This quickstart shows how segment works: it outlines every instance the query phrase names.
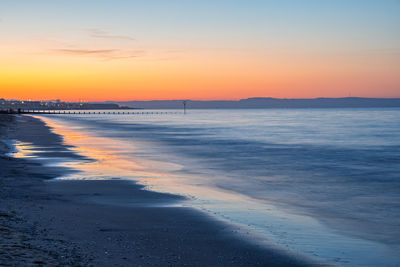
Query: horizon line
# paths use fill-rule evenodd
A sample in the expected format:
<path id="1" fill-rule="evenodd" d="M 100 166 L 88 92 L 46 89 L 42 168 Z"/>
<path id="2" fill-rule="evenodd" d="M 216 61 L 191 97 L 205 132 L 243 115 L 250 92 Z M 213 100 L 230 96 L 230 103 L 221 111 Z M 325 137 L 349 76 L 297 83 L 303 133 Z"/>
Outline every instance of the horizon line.
<path id="1" fill-rule="evenodd" d="M 400 96 L 396 97 L 369 97 L 355 96 L 333 97 L 321 97 L 299 98 L 289 98 L 269 97 L 255 96 L 251 97 L 236 99 L 183 99 L 185 98 L 179 99 L 147 99 L 115 100 L 84 100 L 80 99 L 76 100 L 49 99 L 25 99 L 9 98 L 11 99 L 0 98 L 0 100 L 11 101 L 23 101 L 32 102 L 37 101 L 41 102 L 52 101 L 56 101 L 74 103 L 84 103 L 107 102 L 132 102 L 136 101 L 140 102 L 163 101 L 197 101 L 201 102 L 218 101 L 238 101 L 250 99 L 265 99 L 288 100 L 305 100 L 328 99 L 400 99 Z"/>

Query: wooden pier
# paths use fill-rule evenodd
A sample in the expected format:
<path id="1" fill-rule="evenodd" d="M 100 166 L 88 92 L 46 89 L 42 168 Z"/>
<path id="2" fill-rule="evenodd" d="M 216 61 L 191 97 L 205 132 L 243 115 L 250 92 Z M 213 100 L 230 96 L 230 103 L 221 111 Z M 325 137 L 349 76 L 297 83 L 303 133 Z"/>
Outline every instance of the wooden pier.
<path id="1" fill-rule="evenodd" d="M 108 114 L 109 115 L 143 115 L 164 114 L 180 114 L 183 112 L 173 111 L 117 111 L 113 110 L 107 111 L 101 110 L 103 111 L 96 111 L 90 110 L 92 111 L 84 110 L 15 110 L 17 111 L 6 112 L 4 113 L 13 114 L 27 114 L 40 115 L 42 114 L 51 115 L 104 115 Z"/>

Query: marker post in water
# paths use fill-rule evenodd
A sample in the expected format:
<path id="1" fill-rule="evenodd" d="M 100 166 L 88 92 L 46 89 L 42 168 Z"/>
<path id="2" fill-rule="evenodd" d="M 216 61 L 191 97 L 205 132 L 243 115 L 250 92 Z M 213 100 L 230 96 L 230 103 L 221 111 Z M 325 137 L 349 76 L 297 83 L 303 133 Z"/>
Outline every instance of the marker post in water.
<path id="1" fill-rule="evenodd" d="M 184 114 L 186 114 L 186 106 L 187 100 L 184 100 L 183 103 Z"/>

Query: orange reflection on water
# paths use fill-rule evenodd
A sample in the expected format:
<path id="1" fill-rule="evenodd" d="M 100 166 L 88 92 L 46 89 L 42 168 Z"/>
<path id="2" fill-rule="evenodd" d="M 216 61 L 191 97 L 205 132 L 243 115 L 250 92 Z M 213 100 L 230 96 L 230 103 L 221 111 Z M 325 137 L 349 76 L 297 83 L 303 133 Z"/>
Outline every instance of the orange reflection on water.
<path id="1" fill-rule="evenodd" d="M 161 162 L 143 159 L 132 154 L 139 149 L 133 143 L 118 139 L 95 136 L 80 129 L 58 123 L 53 123 L 50 119 L 43 117 L 39 117 L 51 128 L 53 132 L 62 136 L 64 145 L 73 146 L 69 148 L 76 153 L 85 157 L 90 160 L 82 160 L 64 161 L 56 165 L 61 166 L 66 166 L 81 171 L 61 178 L 59 179 L 78 179 L 93 180 L 116 179 L 134 180 L 151 179 L 161 180 L 171 178 L 167 171 L 178 170 L 182 167 L 172 163 Z M 161 169 L 167 172 L 155 171 Z"/>
<path id="2" fill-rule="evenodd" d="M 32 143 L 16 141 L 14 144 L 15 150 L 16 151 L 12 152 L 12 156 L 16 158 L 33 158 L 37 156 L 34 154 L 39 153 L 44 151 L 39 149 L 42 147 L 40 147 L 34 146 Z"/>
<path id="3" fill-rule="evenodd" d="M 78 171 L 59 178 L 57 179 L 72 180 L 108 180 L 112 179 L 131 180 L 136 181 L 152 190 L 187 196 L 193 200 L 192 196 L 200 197 L 206 199 L 210 199 L 226 201 L 228 200 L 246 204 L 247 197 L 237 193 L 233 194 L 229 191 L 210 185 L 214 183 L 214 176 L 192 173 L 189 174 L 183 171 L 183 166 L 169 154 L 153 144 L 146 143 L 141 140 L 110 138 L 98 136 L 103 134 L 87 130 L 81 127 L 63 120 L 57 120 L 57 118 L 50 118 L 43 116 L 37 116 L 41 119 L 56 133 L 63 137 L 63 144 L 68 146 L 77 154 L 84 156 L 90 160 L 71 160 L 69 159 L 63 160 L 53 165 L 69 167 Z M 153 148 L 153 153 L 158 155 L 163 154 L 161 159 L 150 157 L 145 154 Z M 145 153 L 142 158 L 141 153 Z"/>

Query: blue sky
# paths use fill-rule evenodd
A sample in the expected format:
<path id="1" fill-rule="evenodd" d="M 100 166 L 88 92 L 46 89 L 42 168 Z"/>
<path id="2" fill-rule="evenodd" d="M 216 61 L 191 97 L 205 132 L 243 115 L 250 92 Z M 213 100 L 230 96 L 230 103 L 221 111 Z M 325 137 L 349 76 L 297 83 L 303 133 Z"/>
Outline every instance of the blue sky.
<path id="1" fill-rule="evenodd" d="M 40 65 L 41 61 L 59 66 L 63 73 L 73 74 L 72 64 L 83 66 L 94 80 L 101 65 L 105 70 L 120 59 L 119 71 L 128 73 L 130 69 L 138 70 L 142 75 L 134 81 L 115 73 L 114 81 L 120 82 L 124 88 L 132 88 L 132 94 L 146 91 L 166 93 L 176 89 L 176 94 L 190 97 L 200 81 L 209 81 L 201 85 L 206 92 L 202 98 L 236 98 L 250 96 L 301 97 L 326 96 L 340 96 L 349 91 L 358 96 L 400 96 L 400 79 L 396 77 L 400 71 L 400 0 L 283 0 L 277 1 L 263 0 L 230 1 L 224 0 L 205 1 L 183 0 L 152 0 L 146 1 L 106 0 L 0 0 L 0 32 L 2 39 L 0 54 L 4 62 L 14 65 L 18 62 L 29 72 L 29 67 L 45 76 L 45 70 L 53 67 Z M 3 63 L 3 72 L 24 80 L 17 66 L 9 68 Z M 158 79 L 169 80 L 171 76 L 176 77 L 164 89 L 147 81 Z M 179 77 L 184 74 L 188 81 L 182 82 Z M 3 78 L 4 84 L 10 84 L 8 76 Z M 141 78 L 140 88 L 134 84 Z M 226 93 L 214 94 L 218 89 Z M 147 73 L 141 73 L 144 65 Z M 215 72 L 219 72 L 221 76 L 217 78 Z M 76 79 L 76 85 L 83 80 Z M 237 85 L 231 79 L 238 79 Z M 38 83 L 37 87 L 45 85 Z"/>
<path id="2" fill-rule="evenodd" d="M 160 42 L 164 44 L 182 44 L 229 47 L 239 45 L 255 46 L 272 44 L 281 45 L 344 46 L 361 48 L 400 48 L 400 0 L 364 0 L 290 1 L 286 0 L 276 1 L 228 1 L 224 0 L 210 1 L 177 0 L 167 1 L 88 0 L 84 1 L 70 0 L 66 1 L 54 0 L 50 1 L 38 0 L 2 0 L 0 4 L 0 17 L 6 26 L 1 28 L 11 34 L 34 35 L 57 35 L 61 32 L 68 34 L 91 28 L 102 29 L 112 32 L 134 36 L 145 43 Z"/>

